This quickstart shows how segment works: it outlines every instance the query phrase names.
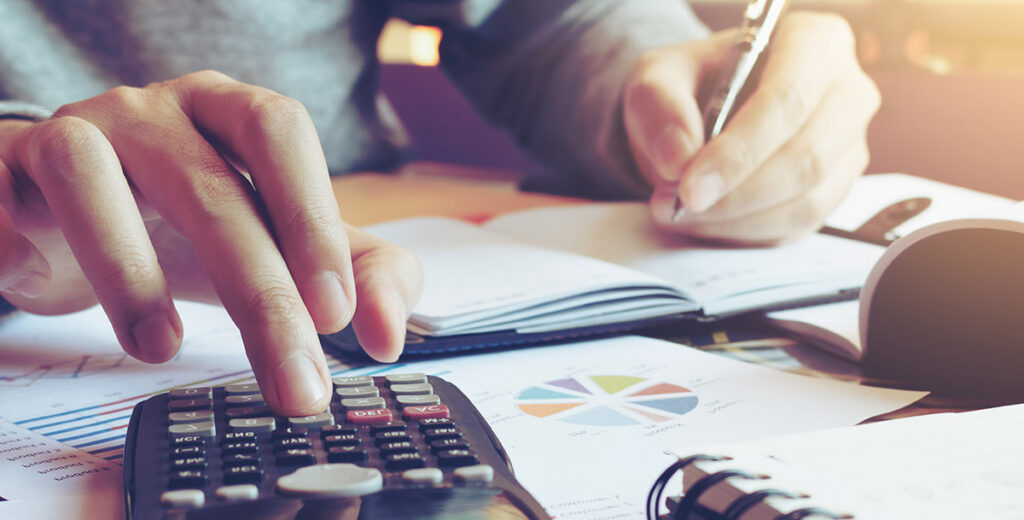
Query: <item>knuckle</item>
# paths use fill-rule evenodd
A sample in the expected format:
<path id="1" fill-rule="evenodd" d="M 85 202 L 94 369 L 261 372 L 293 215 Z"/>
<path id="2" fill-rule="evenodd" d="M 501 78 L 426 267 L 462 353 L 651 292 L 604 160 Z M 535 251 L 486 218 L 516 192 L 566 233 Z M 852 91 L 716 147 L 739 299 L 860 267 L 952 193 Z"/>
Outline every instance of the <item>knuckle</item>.
<path id="1" fill-rule="evenodd" d="M 210 226 L 217 226 L 232 218 L 240 207 L 252 208 L 253 203 L 241 177 L 227 170 L 222 162 L 211 158 L 198 161 L 194 167 L 195 172 L 187 181 L 188 186 L 183 197 L 184 210 L 195 225 L 203 227 Z"/>
<path id="2" fill-rule="evenodd" d="M 249 296 L 244 308 L 245 318 L 250 324 L 261 325 L 298 325 L 307 316 L 303 302 L 294 288 L 289 284 L 278 280 L 274 280 L 263 284 Z"/>
<path id="3" fill-rule="evenodd" d="M 306 204 L 300 204 L 288 210 L 283 221 L 284 231 L 289 236 L 306 236 L 327 237 L 335 235 L 341 230 L 340 220 L 335 212 L 326 207 L 318 207 L 314 201 Z"/>
<path id="4" fill-rule="evenodd" d="M 235 81 L 230 76 L 215 70 L 207 69 L 188 73 L 178 78 L 177 81 L 189 85 L 229 82 Z"/>
<path id="5" fill-rule="evenodd" d="M 97 266 L 92 277 L 94 286 L 101 292 L 112 293 L 121 297 L 138 293 L 159 278 L 160 270 L 155 259 L 139 251 L 130 250 L 115 253 L 110 255 L 110 259 Z"/>
<path id="6" fill-rule="evenodd" d="M 714 153 L 719 165 L 719 173 L 726 178 L 735 177 L 739 176 L 746 172 L 753 170 L 755 165 L 753 152 L 748 144 L 743 140 L 723 133 L 712 142 L 717 141 L 715 144 L 716 149 Z"/>
<path id="7" fill-rule="evenodd" d="M 800 84 L 792 80 L 786 80 L 775 83 L 768 93 L 773 106 L 779 106 L 785 118 L 794 122 L 802 121 L 811 113 L 812 103 L 806 90 L 800 86 Z"/>
<path id="8" fill-rule="evenodd" d="M 36 127 L 33 132 L 34 154 L 34 163 L 41 161 L 51 168 L 32 168 L 37 173 L 59 179 L 70 170 L 78 167 L 100 164 L 104 159 L 106 138 L 98 128 L 85 120 L 74 116 L 59 116 L 46 121 Z"/>
<path id="9" fill-rule="evenodd" d="M 312 123 L 303 104 L 295 99 L 274 93 L 256 96 L 251 102 L 249 109 L 243 119 L 244 127 L 250 131 L 255 131 L 265 135 L 286 134 L 302 130 Z"/>
<path id="10" fill-rule="evenodd" d="M 819 146 L 809 146 L 801 156 L 801 163 L 796 170 L 799 177 L 798 182 L 801 191 L 806 191 L 811 189 L 823 182 L 827 168 L 825 155 Z"/>

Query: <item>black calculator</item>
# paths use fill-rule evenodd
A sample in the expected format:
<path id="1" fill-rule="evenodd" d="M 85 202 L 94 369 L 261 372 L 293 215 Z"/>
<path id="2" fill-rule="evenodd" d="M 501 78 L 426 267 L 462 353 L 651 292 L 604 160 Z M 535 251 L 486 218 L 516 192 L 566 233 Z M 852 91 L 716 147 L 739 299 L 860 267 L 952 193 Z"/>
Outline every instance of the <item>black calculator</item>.
<path id="1" fill-rule="evenodd" d="M 548 519 L 546 512 L 515 479 L 504 448 L 474 406 L 455 386 L 437 377 L 420 374 L 334 377 L 334 394 L 329 410 L 309 417 L 284 417 L 273 414 L 265 404 L 256 384 L 176 389 L 150 398 L 136 405 L 128 428 L 124 462 L 125 505 L 127 519 L 357 520 L 368 519 L 420 520 L 435 519 Z"/>

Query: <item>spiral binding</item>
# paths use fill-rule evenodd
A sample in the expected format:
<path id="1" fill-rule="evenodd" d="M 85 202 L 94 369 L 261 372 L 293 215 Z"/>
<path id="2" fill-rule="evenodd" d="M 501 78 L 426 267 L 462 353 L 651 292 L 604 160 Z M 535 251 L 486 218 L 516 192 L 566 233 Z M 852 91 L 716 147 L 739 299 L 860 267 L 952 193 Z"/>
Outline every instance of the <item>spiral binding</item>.
<path id="1" fill-rule="evenodd" d="M 686 520 L 694 512 L 701 496 L 716 484 L 730 478 L 759 479 L 768 477 L 738 470 L 724 470 L 706 476 L 695 482 L 685 494 L 674 511 L 670 512 L 669 518 L 673 520 Z M 656 480 L 648 494 L 646 511 L 648 520 L 658 520 L 657 512 L 665 487 L 674 475 L 692 463 L 703 461 L 714 462 L 731 460 L 731 457 L 699 454 L 683 458 L 669 466 Z M 742 496 L 729 505 L 721 516 L 722 520 L 741 520 L 741 516 L 761 502 L 771 497 L 796 498 L 806 498 L 806 495 L 801 495 L 777 489 L 766 489 Z M 823 516 L 836 520 L 845 520 L 853 518 L 849 515 L 841 514 L 817 507 L 811 507 L 795 510 L 780 516 L 775 520 L 801 520 L 813 515 Z"/>

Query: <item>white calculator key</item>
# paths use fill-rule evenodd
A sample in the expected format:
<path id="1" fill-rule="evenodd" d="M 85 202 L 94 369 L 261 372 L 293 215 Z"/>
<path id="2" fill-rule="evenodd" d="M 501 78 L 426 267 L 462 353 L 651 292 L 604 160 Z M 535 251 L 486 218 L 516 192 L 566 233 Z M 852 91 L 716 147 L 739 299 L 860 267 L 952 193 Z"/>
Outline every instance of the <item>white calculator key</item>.
<path id="1" fill-rule="evenodd" d="M 359 398 L 341 399 L 340 404 L 346 411 L 359 410 L 384 409 L 386 404 L 383 398 L 379 397 L 370 397 L 366 398 Z"/>
<path id="2" fill-rule="evenodd" d="M 168 392 L 169 398 L 174 399 L 187 399 L 208 398 L 212 398 L 212 388 L 208 387 L 194 387 L 190 388 L 175 389 Z"/>
<path id="3" fill-rule="evenodd" d="M 493 481 L 494 475 L 493 467 L 489 465 L 483 464 L 481 465 L 466 466 L 458 468 L 454 471 L 454 477 L 458 480 L 465 482 L 480 483 L 489 483 Z"/>
<path id="4" fill-rule="evenodd" d="M 254 383 L 250 383 L 248 384 L 239 384 L 229 385 L 225 387 L 226 393 L 231 394 L 252 394 L 261 393 L 258 384 Z"/>
<path id="5" fill-rule="evenodd" d="M 241 501 L 256 500 L 259 495 L 259 490 L 254 484 L 242 484 L 240 485 L 232 485 L 219 487 L 215 493 L 218 498 L 230 501 Z"/>
<path id="6" fill-rule="evenodd" d="M 402 474 L 403 481 L 410 484 L 439 485 L 443 479 L 443 472 L 437 468 L 418 468 L 406 470 Z"/>
<path id="7" fill-rule="evenodd" d="M 367 468 L 348 463 L 334 463 L 332 464 L 319 464 L 303 467 L 292 473 L 281 477 L 277 481 L 278 492 L 285 495 L 312 497 L 353 497 L 366 495 L 380 491 L 383 487 L 383 477 L 379 469 Z"/>
<path id="8" fill-rule="evenodd" d="M 214 422 L 200 422 L 198 423 L 173 424 L 168 427 L 168 431 L 171 437 L 175 438 L 180 437 L 189 436 L 214 437 L 216 432 Z"/>
<path id="9" fill-rule="evenodd" d="M 239 418 L 229 420 L 229 426 L 233 432 L 269 432 L 274 430 L 276 425 L 274 417 L 257 417 L 255 418 Z"/>
<path id="10" fill-rule="evenodd" d="M 422 373 L 409 373 L 407 374 L 398 374 L 386 375 L 385 378 L 389 384 L 410 384 L 427 383 L 427 376 Z"/>
<path id="11" fill-rule="evenodd" d="M 330 413 L 323 413 L 312 416 L 300 417 L 293 417 L 289 418 L 289 423 L 294 426 L 301 426 L 309 428 L 316 428 L 334 424 L 334 416 Z"/>
<path id="12" fill-rule="evenodd" d="M 346 376 L 344 377 L 336 377 L 332 379 L 334 385 L 340 388 L 343 387 L 351 387 L 370 386 L 374 384 L 372 376 Z"/>
<path id="13" fill-rule="evenodd" d="M 202 422 L 212 422 L 214 419 L 214 413 L 210 410 L 197 410 L 199 411 L 177 412 L 173 412 L 168 415 L 169 422 L 172 424 L 180 424 Z"/>
<path id="14" fill-rule="evenodd" d="M 433 394 L 433 386 L 427 383 L 420 383 L 416 384 L 391 384 L 389 389 L 397 395 L 426 395 Z"/>
<path id="15" fill-rule="evenodd" d="M 440 404 L 440 398 L 436 395 L 431 394 L 429 395 L 400 395 L 396 397 L 396 401 L 402 406 L 412 406 L 435 405 Z"/>
<path id="16" fill-rule="evenodd" d="M 360 387 L 342 387 L 336 389 L 336 393 L 341 399 L 356 398 L 379 397 L 379 389 L 375 386 L 362 386 Z"/>
<path id="17" fill-rule="evenodd" d="M 203 506 L 205 502 L 205 496 L 203 491 L 194 489 L 182 489 L 163 492 L 161 496 L 161 503 L 166 507 L 191 508 L 199 508 Z"/>

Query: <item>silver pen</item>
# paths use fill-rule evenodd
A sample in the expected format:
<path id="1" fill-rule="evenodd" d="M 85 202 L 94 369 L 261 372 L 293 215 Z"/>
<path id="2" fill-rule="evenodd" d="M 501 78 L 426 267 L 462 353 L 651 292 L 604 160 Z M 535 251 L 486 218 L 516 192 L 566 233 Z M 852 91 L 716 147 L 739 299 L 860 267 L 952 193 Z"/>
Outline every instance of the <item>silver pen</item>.
<path id="1" fill-rule="evenodd" d="M 719 71 L 718 82 L 705 108 L 703 116 L 706 143 L 720 133 L 738 106 L 740 95 L 748 84 L 759 59 L 769 44 L 773 33 L 788 4 L 788 0 L 752 0 L 745 10 L 743 21 L 724 66 Z M 676 194 L 673 221 L 677 222 L 686 214 L 682 199 Z"/>

